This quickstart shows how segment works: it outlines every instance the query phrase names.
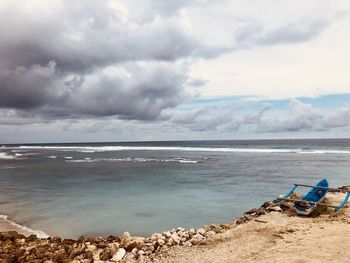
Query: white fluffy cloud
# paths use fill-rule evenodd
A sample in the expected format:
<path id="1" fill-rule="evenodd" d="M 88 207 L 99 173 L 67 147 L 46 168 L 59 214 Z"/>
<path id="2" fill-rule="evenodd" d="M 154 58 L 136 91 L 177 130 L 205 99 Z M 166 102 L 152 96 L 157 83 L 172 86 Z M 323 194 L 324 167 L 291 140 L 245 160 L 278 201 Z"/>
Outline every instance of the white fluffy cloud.
<path id="1" fill-rule="evenodd" d="M 285 132 L 291 133 L 304 132 L 330 132 L 342 129 L 350 130 L 350 105 L 343 106 L 335 109 L 326 111 L 313 106 L 309 104 L 304 103 L 297 99 L 291 99 L 288 106 L 282 109 L 281 113 L 277 114 L 272 105 L 265 103 L 257 110 L 246 113 L 234 110 L 227 104 L 222 104 L 216 107 L 210 106 L 194 109 L 188 112 L 175 112 L 170 119 L 171 124 L 181 125 L 192 131 L 199 131 L 204 132 L 213 131 L 221 133 L 233 133 L 237 132 L 260 133 L 277 133 L 282 134 Z"/>

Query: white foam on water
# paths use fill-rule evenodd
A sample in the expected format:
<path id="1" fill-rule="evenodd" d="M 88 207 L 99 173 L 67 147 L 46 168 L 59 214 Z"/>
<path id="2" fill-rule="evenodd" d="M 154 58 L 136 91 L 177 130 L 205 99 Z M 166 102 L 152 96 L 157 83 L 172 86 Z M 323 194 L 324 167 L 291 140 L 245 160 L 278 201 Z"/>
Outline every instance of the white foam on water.
<path id="1" fill-rule="evenodd" d="M 6 170 L 7 169 L 11 169 L 20 168 L 24 166 L 9 166 L 5 165 L 7 166 L 1 166 L 0 169 Z"/>
<path id="2" fill-rule="evenodd" d="M 44 149 L 62 151 L 73 151 L 89 153 L 97 152 L 120 151 L 131 151 L 129 150 L 138 151 L 140 150 L 145 151 L 178 151 L 201 152 L 216 152 L 239 153 L 259 153 L 263 154 L 278 153 L 285 153 L 318 154 L 350 154 L 350 150 L 342 150 L 330 149 L 332 150 L 313 149 L 307 150 L 298 148 L 292 149 L 265 148 L 243 148 L 221 147 L 186 147 L 164 146 L 94 146 L 96 147 L 88 146 L 79 147 L 77 146 L 18 146 L 18 148 L 25 149 Z"/>
<path id="3" fill-rule="evenodd" d="M 0 215 L 0 219 L 5 221 L 12 225 L 13 226 L 18 229 L 20 229 L 30 234 L 36 235 L 39 238 L 46 238 L 50 236 L 46 234 L 46 233 L 40 230 L 34 230 L 26 226 L 18 224 L 15 222 L 9 219 L 7 215 Z"/>
<path id="4" fill-rule="evenodd" d="M 98 158 L 94 159 L 88 158 L 83 159 L 71 160 L 66 160 L 66 162 L 77 163 L 82 163 L 101 162 L 171 162 L 188 163 L 192 163 L 194 164 L 199 162 L 197 160 L 185 159 L 177 159 L 179 158 L 171 159 L 167 159 L 147 158 Z"/>
<path id="5" fill-rule="evenodd" d="M 350 154 L 350 151 L 342 150 L 314 150 L 306 151 L 308 150 L 304 150 L 298 153 L 305 154 Z"/>
<path id="6" fill-rule="evenodd" d="M 52 159 L 56 159 L 57 157 L 58 156 L 50 155 L 52 156 L 48 156 L 48 158 Z"/>
<path id="7" fill-rule="evenodd" d="M 190 160 L 179 160 L 180 163 L 198 163 L 198 161 Z"/>
<path id="8" fill-rule="evenodd" d="M 79 159 L 75 160 L 67 160 L 64 162 L 75 163 L 86 163 L 91 162 L 95 162 L 98 160 L 90 160 L 82 159 Z"/>
<path id="9" fill-rule="evenodd" d="M 0 152 L 0 159 L 16 159 L 16 156 L 11 155 L 5 152 Z"/>

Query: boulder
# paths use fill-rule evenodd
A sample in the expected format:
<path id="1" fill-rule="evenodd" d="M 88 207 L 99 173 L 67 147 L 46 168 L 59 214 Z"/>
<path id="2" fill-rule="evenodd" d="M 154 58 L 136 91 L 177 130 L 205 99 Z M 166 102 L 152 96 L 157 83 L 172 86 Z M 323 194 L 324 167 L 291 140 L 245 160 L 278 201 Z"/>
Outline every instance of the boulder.
<path id="1" fill-rule="evenodd" d="M 87 246 L 86 250 L 89 251 L 93 252 L 94 251 L 98 248 L 94 245 L 87 245 Z"/>
<path id="2" fill-rule="evenodd" d="M 123 248 L 119 248 L 115 254 L 113 256 L 111 260 L 114 261 L 118 262 L 119 261 L 123 259 L 126 253 L 126 250 Z"/>
<path id="3" fill-rule="evenodd" d="M 157 242 L 159 245 L 160 246 L 161 246 L 165 245 L 165 241 L 162 239 L 158 239 Z"/>
<path id="4" fill-rule="evenodd" d="M 236 224 L 239 224 L 237 225 L 245 223 L 247 220 L 245 217 L 242 217 L 236 220 Z"/>
<path id="5" fill-rule="evenodd" d="M 283 210 L 278 206 L 273 206 L 275 207 L 269 207 L 267 210 L 269 211 L 273 211 L 280 212 Z"/>
<path id="6" fill-rule="evenodd" d="M 100 254 L 102 251 L 102 249 L 97 249 L 93 251 L 92 252 L 93 260 L 96 261 L 100 261 Z"/>
<path id="7" fill-rule="evenodd" d="M 179 244 L 180 243 L 180 239 L 176 232 L 172 233 L 172 234 L 170 238 L 174 243 Z"/>
<path id="8" fill-rule="evenodd" d="M 210 237 L 216 234 L 216 232 L 212 230 L 205 233 L 207 234 L 204 234 L 208 237 Z"/>
<path id="9" fill-rule="evenodd" d="M 121 240 L 122 239 L 118 236 L 111 235 L 107 237 L 107 241 L 110 242 L 120 242 Z"/>
<path id="10" fill-rule="evenodd" d="M 56 262 L 62 262 L 67 259 L 67 255 L 65 250 L 64 249 L 60 249 L 60 250 L 54 252 L 53 259 Z"/>
<path id="11" fill-rule="evenodd" d="M 52 243 L 60 243 L 62 239 L 59 237 L 52 237 L 49 241 Z"/>
<path id="12" fill-rule="evenodd" d="M 23 256 L 26 251 L 25 249 L 17 249 L 14 254 L 15 258 L 18 259 Z"/>
<path id="13" fill-rule="evenodd" d="M 166 231 L 162 233 L 164 237 L 168 238 L 171 237 L 171 232 L 170 231 Z"/>
<path id="14" fill-rule="evenodd" d="M 257 210 L 256 214 L 257 216 L 264 215 L 267 213 L 265 209 L 266 208 L 261 207 Z"/>
<path id="15" fill-rule="evenodd" d="M 104 241 L 104 239 L 102 237 L 98 236 L 90 236 L 92 237 L 88 237 L 87 240 L 87 241 L 91 243 L 96 243 L 94 244 L 99 243 Z"/>
<path id="16" fill-rule="evenodd" d="M 277 205 L 275 204 L 277 203 L 270 201 L 266 201 L 268 202 L 264 202 L 261 206 L 261 207 L 266 208 L 272 207 Z"/>
<path id="17" fill-rule="evenodd" d="M 200 235 L 204 235 L 206 232 L 207 231 L 203 228 L 199 228 L 198 230 L 197 228 L 197 233 L 202 234 Z"/>
<path id="18" fill-rule="evenodd" d="M 39 238 L 35 235 L 30 235 L 30 236 L 26 238 L 27 242 L 30 242 L 35 241 Z M 17 234 L 16 237 L 18 236 Z"/>
<path id="19" fill-rule="evenodd" d="M 191 241 L 191 244 L 196 244 L 203 240 L 204 238 L 201 234 L 197 233 L 198 234 L 194 235 L 190 241 Z"/>
<path id="20" fill-rule="evenodd" d="M 64 239 L 61 243 L 65 245 L 74 245 L 72 244 L 76 243 L 76 241 L 72 239 Z"/>
<path id="21" fill-rule="evenodd" d="M 258 210 L 257 208 L 253 208 L 249 210 L 244 213 L 245 214 L 251 215 L 252 214 L 256 214 Z"/>
<path id="22" fill-rule="evenodd" d="M 114 250 L 108 247 L 104 248 L 106 249 L 103 249 L 99 255 L 100 259 L 104 261 L 106 261 L 110 259 L 116 252 L 116 250 Z"/>
<path id="23" fill-rule="evenodd" d="M 144 237 L 130 237 L 132 238 L 124 239 L 123 239 L 120 245 L 122 247 L 126 249 L 126 251 L 131 251 L 135 248 L 141 248 L 143 246 L 145 239 Z"/>
<path id="24" fill-rule="evenodd" d="M 159 233 L 155 233 L 151 235 L 151 239 L 152 241 L 156 241 L 161 238 L 163 237 L 163 235 Z"/>
<path id="25" fill-rule="evenodd" d="M 111 242 L 113 243 L 108 243 L 107 247 L 108 245 L 108 247 L 113 249 L 118 250 L 119 246 L 119 243 L 117 242 Z"/>
<path id="26" fill-rule="evenodd" d="M 190 235 L 195 235 L 196 234 L 196 230 L 193 228 L 192 228 L 188 231 Z"/>
<path id="27" fill-rule="evenodd" d="M 128 232 L 124 232 L 122 235 L 121 239 L 126 239 L 131 237 L 130 233 Z"/>

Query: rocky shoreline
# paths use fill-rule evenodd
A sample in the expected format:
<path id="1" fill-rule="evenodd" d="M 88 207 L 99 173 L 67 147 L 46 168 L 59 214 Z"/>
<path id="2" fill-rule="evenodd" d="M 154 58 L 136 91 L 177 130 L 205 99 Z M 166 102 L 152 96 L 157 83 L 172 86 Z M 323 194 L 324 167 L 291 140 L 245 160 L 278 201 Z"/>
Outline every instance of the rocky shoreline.
<path id="1" fill-rule="evenodd" d="M 104 238 L 99 236 L 81 237 L 77 240 L 69 239 L 62 239 L 58 237 L 39 238 L 35 235 L 25 236 L 13 231 L 0 233 L 0 256 L 1 262 L 7 263 L 14 262 L 75 262 L 75 263 L 82 262 L 86 263 L 95 262 L 118 262 L 151 261 L 155 258 L 161 258 L 169 250 L 174 246 L 181 247 L 188 247 L 206 244 L 210 239 L 239 225 L 254 220 L 261 223 L 267 223 L 257 218 L 272 212 L 286 212 L 293 215 L 293 211 L 289 204 L 283 202 L 278 203 L 273 202 L 266 202 L 258 208 L 254 208 L 248 211 L 241 217 L 228 224 L 214 224 L 195 229 L 193 228 L 187 230 L 180 227 L 159 233 L 155 233 L 148 237 L 131 236 L 127 231 L 120 236 L 111 236 Z"/>
<path id="2" fill-rule="evenodd" d="M 283 211 L 275 202 L 267 202 L 257 209 L 255 208 L 248 211 L 240 218 L 229 224 L 214 224 L 195 229 L 194 227 L 188 230 L 181 227 L 160 233 L 155 233 L 146 238 L 144 237 L 131 236 L 127 231 L 120 236 L 110 236 L 106 238 L 96 236 L 86 237 L 82 237 L 77 240 L 69 239 L 62 239 L 58 237 L 49 237 L 45 239 L 38 238 L 34 234 L 27 237 L 14 231 L 4 232 L 0 233 L 0 256 L 1 262 L 82 262 L 86 263 L 93 262 L 126 262 L 133 260 L 142 259 L 146 257 L 151 258 L 160 256 L 169 249 L 174 246 L 183 246 L 190 247 L 196 245 L 204 244 L 210 238 L 217 234 L 222 233 L 230 229 L 236 224 L 241 224 L 261 215 L 274 211 Z"/>

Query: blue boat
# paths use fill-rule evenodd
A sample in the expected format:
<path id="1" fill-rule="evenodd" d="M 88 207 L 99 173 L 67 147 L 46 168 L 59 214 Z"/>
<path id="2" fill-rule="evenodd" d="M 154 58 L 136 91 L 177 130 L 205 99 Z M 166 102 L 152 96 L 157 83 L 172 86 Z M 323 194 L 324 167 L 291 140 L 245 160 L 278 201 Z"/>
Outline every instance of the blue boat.
<path id="1" fill-rule="evenodd" d="M 334 213 L 338 213 L 346 204 L 350 196 L 350 191 L 347 190 L 330 188 L 327 179 L 323 179 L 318 182 L 315 186 L 302 184 L 294 184 L 288 193 L 282 198 L 277 198 L 275 202 L 285 201 L 289 202 L 293 202 L 296 212 L 301 215 L 309 215 L 320 205 L 328 207 L 334 208 Z M 346 193 L 345 197 L 339 206 L 330 205 L 328 204 L 322 203 L 328 191 Z M 290 198 L 293 194 L 297 187 L 307 187 L 312 189 L 300 200 Z"/>
<path id="2" fill-rule="evenodd" d="M 322 202 L 326 195 L 327 194 L 329 185 L 327 179 L 323 179 L 304 196 L 299 202 L 295 202 L 295 208 L 297 213 L 303 215 L 308 215 L 317 208 L 318 204 Z"/>

